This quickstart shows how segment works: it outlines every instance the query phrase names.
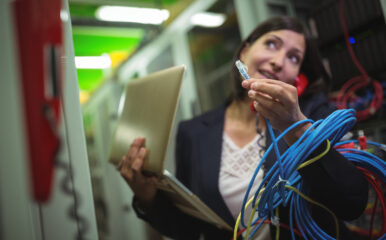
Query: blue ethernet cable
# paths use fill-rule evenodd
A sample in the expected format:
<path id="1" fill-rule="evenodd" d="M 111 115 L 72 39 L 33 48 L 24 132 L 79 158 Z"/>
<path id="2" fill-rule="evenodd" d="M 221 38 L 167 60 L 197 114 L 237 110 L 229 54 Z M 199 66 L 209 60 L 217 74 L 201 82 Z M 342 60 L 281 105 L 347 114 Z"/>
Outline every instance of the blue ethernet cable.
<path id="1" fill-rule="evenodd" d="M 323 142 L 328 139 L 333 147 L 337 147 L 346 143 L 338 141 L 356 124 L 355 110 L 351 109 L 343 109 L 334 112 L 324 119 L 315 121 L 308 119 L 298 122 L 294 124 L 284 131 L 277 137 L 274 136 L 270 123 L 267 120 L 267 127 L 272 139 L 272 143 L 268 148 L 255 170 L 247 189 L 241 210 L 241 223 L 243 227 L 247 227 L 244 222 L 244 211 L 246 203 L 257 174 L 268 155 L 273 151 L 277 159 L 275 163 L 267 173 L 254 195 L 252 206 L 256 204 L 260 190 L 265 186 L 265 190 L 261 195 L 257 208 L 258 218 L 254 220 L 253 225 L 258 221 L 274 215 L 273 210 L 280 205 L 289 205 L 290 209 L 290 226 L 292 239 L 296 239 L 293 232 L 294 226 L 293 219 L 295 219 L 297 225 L 301 226 L 299 230 L 305 239 L 336 239 L 330 236 L 319 227 L 312 218 L 305 200 L 297 194 L 284 188 L 284 186 L 291 186 L 297 189 L 301 192 L 307 193 L 302 180 L 297 170 L 298 166 L 305 161 L 312 152 Z M 386 179 L 386 163 L 381 159 L 371 154 L 364 151 L 352 149 L 336 149 L 348 160 L 354 162 L 358 165 L 364 167 L 380 177 L 384 183 Z M 303 135 L 282 154 L 280 154 L 277 148 L 277 144 L 288 132 L 302 124 L 308 123 L 312 123 L 312 126 L 307 129 Z M 244 79 L 249 79 L 246 69 L 241 62 L 237 61 L 236 65 Z M 386 145 L 368 141 L 368 143 L 380 147 L 386 151 Z M 262 224 L 259 223 L 250 234 L 251 238 Z M 386 239 L 386 234 L 380 237 L 380 239 Z"/>
<path id="2" fill-rule="evenodd" d="M 314 123 L 302 136 L 299 140 L 289 147 L 285 153 L 281 156 L 283 159 L 282 163 L 285 170 L 285 176 L 291 176 L 287 179 L 296 179 L 300 177 L 296 170 L 296 169 L 315 149 L 319 145 L 328 138 L 333 143 L 342 137 L 346 132 L 341 130 L 344 129 L 340 124 L 335 124 L 333 128 L 329 127 L 326 123 L 330 122 L 330 125 L 340 119 L 345 123 L 351 126 L 355 123 L 355 118 L 351 117 L 355 115 L 355 112 L 351 110 L 338 110 L 324 120 L 320 120 Z M 269 207 L 271 205 L 265 200 L 264 195 L 274 195 L 275 193 L 271 186 L 276 183 L 277 179 L 271 178 L 267 183 L 265 178 L 262 184 L 266 184 L 264 193 L 263 193 L 259 203 L 260 207 Z M 322 237 L 326 235 L 320 229 L 316 228 L 309 229 L 315 224 L 305 224 L 305 231 L 315 237 L 314 239 L 330 239 L 329 237 Z M 273 141 L 278 141 L 290 130 L 295 126 L 292 126 L 284 132 L 277 138 L 273 138 Z M 276 194 L 272 201 L 275 202 L 283 201 Z M 304 225 L 304 221 L 308 222 L 309 220 L 302 219 L 296 219 L 300 224 Z M 293 186 L 301 190 L 305 191 L 299 187 L 294 185 L 290 180 L 288 184 Z M 277 161 L 271 170 L 274 170 L 278 163 Z M 300 204 L 300 202 L 291 201 L 291 205 L 295 203 Z M 296 205 L 294 209 L 300 209 Z M 320 238 L 316 236 L 323 236 Z M 268 154 L 269 148 L 266 154 Z"/>
<path id="3" fill-rule="evenodd" d="M 311 154 L 314 150 L 312 146 L 319 146 L 325 139 L 329 139 L 333 146 L 338 146 L 344 144 L 337 141 L 355 124 L 355 111 L 351 110 L 337 110 L 325 119 L 314 122 L 310 129 L 313 131 L 306 131 L 300 139 L 292 145 L 289 148 L 282 156 L 282 161 L 285 172 L 285 176 L 290 176 L 288 185 L 294 186 L 302 192 L 306 191 L 299 180 L 295 183 L 293 179 L 300 177 L 296 171 L 296 167 Z M 302 233 L 304 237 L 308 236 L 312 239 L 334 239 L 317 226 L 311 217 L 306 206 L 305 201 L 295 194 L 292 193 L 290 203 L 290 226 L 293 230 L 292 216 L 294 216 L 296 221 L 302 228 L 299 229 Z M 356 162 L 358 165 L 370 170 L 377 175 L 385 182 L 386 164 L 382 159 L 364 151 L 353 149 L 337 149 L 340 153 L 350 161 Z M 270 206 L 276 206 L 277 204 L 268 203 L 268 198 L 264 198 L 264 194 L 271 195 L 272 202 L 277 203 L 284 203 L 288 200 L 279 199 L 279 195 L 275 193 L 271 186 L 278 180 L 271 176 L 276 176 L 270 171 L 276 171 L 277 177 L 277 167 L 278 161 L 267 174 L 268 181 L 264 179 L 262 185 L 266 184 L 264 193 L 263 193 L 259 203 L 261 207 L 258 212 L 267 213 Z M 279 141 L 285 133 L 283 132 L 280 136 L 272 141 Z M 379 146 L 385 149 L 385 145 L 375 143 L 373 144 Z M 270 145 L 266 154 L 273 148 Z M 257 231 L 256 227 L 251 236 Z M 294 234 L 292 233 L 293 238 L 294 240 Z"/>
<path id="4" fill-rule="evenodd" d="M 246 80 L 250 78 L 247 72 L 248 69 L 247 68 L 240 60 L 237 60 L 235 63 L 235 64 L 238 69 L 240 73 L 243 78 L 244 79 Z"/>
<path id="5" fill-rule="evenodd" d="M 250 79 L 250 78 L 247 72 L 247 67 L 239 60 L 237 60 L 235 64 L 244 80 Z M 275 138 L 274 135 L 271 125 L 268 119 L 265 119 L 267 127 L 272 138 L 273 139 Z M 244 209 L 242 209 L 241 216 L 241 220 L 242 226 L 246 227 L 245 223 L 244 222 Z M 276 142 L 274 145 L 274 149 L 277 156 L 280 156 L 280 154 Z M 282 185 L 281 188 L 281 193 L 284 198 L 284 185 Z M 279 166 L 280 166 L 280 170 L 281 176 L 283 173 L 282 164 L 280 162 Z M 244 201 L 243 205 L 245 205 L 247 200 L 248 195 L 247 194 L 245 199 L 244 197 Z M 260 169 L 261 165 L 260 166 L 259 164 L 258 169 Z M 250 187 L 254 184 L 253 183 L 249 185 L 251 186 Z M 252 178 L 255 179 L 256 175 Z M 280 158 L 278 157 L 279 158 L 279 162 L 280 160 Z M 260 161 L 263 162 L 263 161 L 264 160 Z M 248 192 L 249 193 L 250 189 Z"/>

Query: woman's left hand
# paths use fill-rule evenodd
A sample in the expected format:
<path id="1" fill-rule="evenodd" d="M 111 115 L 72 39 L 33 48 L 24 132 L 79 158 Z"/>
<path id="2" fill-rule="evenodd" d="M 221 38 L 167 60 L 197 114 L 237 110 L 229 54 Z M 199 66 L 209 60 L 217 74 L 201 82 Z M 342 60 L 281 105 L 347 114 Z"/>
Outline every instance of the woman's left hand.
<path id="1" fill-rule="evenodd" d="M 270 122 L 273 128 L 282 132 L 283 131 L 293 124 L 306 118 L 300 109 L 298 101 L 297 90 L 294 86 L 277 80 L 267 79 L 255 79 L 251 78 L 242 82 L 242 86 L 248 90 L 248 95 L 255 103 L 255 108 L 260 114 L 269 119 Z"/>

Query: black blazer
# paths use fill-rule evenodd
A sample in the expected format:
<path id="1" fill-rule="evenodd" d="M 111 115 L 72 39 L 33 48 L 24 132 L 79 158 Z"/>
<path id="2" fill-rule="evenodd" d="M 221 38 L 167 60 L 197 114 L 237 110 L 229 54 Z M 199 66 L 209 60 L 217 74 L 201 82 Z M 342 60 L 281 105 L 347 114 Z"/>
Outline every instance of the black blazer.
<path id="1" fill-rule="evenodd" d="M 187 121 L 181 122 L 178 129 L 176 145 L 176 175 L 178 179 L 230 225 L 234 226 L 235 222 L 219 191 L 219 178 L 225 110 L 228 104 L 226 103 L 212 111 Z M 332 149 L 323 158 L 299 171 L 306 185 L 310 188 L 312 197 L 328 207 L 341 219 L 347 220 L 356 218 L 361 214 L 367 203 L 367 183 L 357 169 L 341 155 Z M 183 213 L 173 206 L 170 200 L 159 191 L 156 197 L 156 204 L 149 212 L 141 213 L 135 208 L 138 216 L 147 221 L 155 228 L 164 234 L 175 239 L 198 239 L 202 233 L 206 239 L 229 239 L 233 236 L 231 232 L 222 230 L 198 220 Z M 301 99 L 299 103 L 303 113 L 310 119 L 317 120 L 325 117 L 333 111 L 328 106 L 326 98 L 322 93 Z M 332 225 L 330 216 L 322 211 L 313 210 L 313 216 L 323 228 L 334 236 L 335 232 L 335 225 Z M 268 157 L 263 167 L 266 172 L 275 162 L 273 155 Z M 280 220 L 288 223 L 288 209 L 280 209 Z M 280 152 L 284 152 L 288 146 L 282 141 L 279 145 Z M 290 239 L 287 231 L 281 231 L 281 239 Z M 324 150 L 326 146 L 321 146 L 312 154 L 317 155 Z M 266 147 L 272 143 L 268 134 Z"/>

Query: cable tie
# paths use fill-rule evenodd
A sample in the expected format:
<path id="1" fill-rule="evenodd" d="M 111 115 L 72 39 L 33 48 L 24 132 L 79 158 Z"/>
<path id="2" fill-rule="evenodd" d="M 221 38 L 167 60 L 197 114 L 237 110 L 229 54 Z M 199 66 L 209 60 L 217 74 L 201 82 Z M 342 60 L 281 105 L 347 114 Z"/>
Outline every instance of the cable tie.
<path id="1" fill-rule="evenodd" d="M 288 183 L 289 186 L 289 180 L 288 180 L 281 178 L 280 174 L 279 176 L 279 179 L 275 184 L 273 187 L 274 189 L 276 187 L 282 182 Z"/>
<path id="2" fill-rule="evenodd" d="M 354 134 L 353 133 L 349 131 L 350 132 L 348 132 L 342 137 L 340 141 L 344 141 L 351 140 L 353 138 Z"/>
<path id="3" fill-rule="evenodd" d="M 359 130 L 358 132 L 359 138 L 358 136 L 358 140 L 360 147 L 361 150 L 366 150 L 367 148 L 367 141 L 363 130 Z"/>
<path id="4" fill-rule="evenodd" d="M 380 147 L 383 151 L 386 151 L 386 145 L 385 144 L 381 144 Z"/>
<path id="5" fill-rule="evenodd" d="M 276 216 L 271 216 L 271 222 L 274 226 L 279 227 L 280 225 L 280 218 Z"/>

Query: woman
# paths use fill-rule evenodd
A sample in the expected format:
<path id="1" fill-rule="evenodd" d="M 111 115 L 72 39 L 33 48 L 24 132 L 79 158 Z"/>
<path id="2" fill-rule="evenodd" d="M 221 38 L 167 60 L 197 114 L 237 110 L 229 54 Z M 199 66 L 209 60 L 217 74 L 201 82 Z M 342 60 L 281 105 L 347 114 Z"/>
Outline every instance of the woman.
<path id="1" fill-rule="evenodd" d="M 297 20 L 287 17 L 276 17 L 259 25 L 242 44 L 236 53 L 234 60 L 240 59 L 247 67 L 251 79 L 242 81 L 236 67 L 233 67 L 234 92 L 230 100 L 218 108 L 191 120 L 180 123 L 177 136 L 176 156 L 177 178 L 229 224 L 233 226 L 241 207 L 245 192 L 251 176 L 267 146 L 271 144 L 270 136 L 266 134 L 265 118 L 269 119 L 277 135 L 295 122 L 308 118 L 315 120 L 326 117 L 331 111 L 321 87 L 325 87 L 322 81 L 327 79 L 316 49 L 306 37 L 301 25 Z M 138 138 L 132 145 L 127 155 L 123 157 L 120 168 L 120 172 L 135 193 L 133 204 L 138 216 L 148 222 L 162 233 L 175 239 L 198 239 L 201 234 L 206 239 L 231 239 L 231 232 L 218 229 L 183 213 L 173 206 L 170 200 L 155 188 L 156 179 L 144 176 L 141 172 L 146 150 L 143 146 L 144 139 Z M 351 163 L 332 148 L 323 158 L 299 171 L 306 185 L 310 190 L 312 198 L 328 207 L 342 220 L 354 219 L 362 213 L 367 201 L 367 184 L 362 176 Z M 336 228 L 327 212 L 313 207 L 312 213 L 315 220 L 324 230 L 334 236 Z M 294 129 L 285 138 L 285 143 L 278 144 L 281 152 L 296 141 L 309 126 L 309 124 Z M 305 91 L 298 100 L 297 89 L 293 86 L 296 78 L 300 71 L 308 76 L 310 82 Z M 274 163 L 274 158 L 270 155 L 258 175 L 258 182 Z M 282 208 L 280 212 L 280 222 L 288 223 L 288 209 Z M 281 228 L 280 239 L 290 239 L 290 232 Z M 312 155 L 316 155 L 326 149 L 326 144 L 321 144 Z M 342 223 L 341 239 L 350 238 Z M 269 232 L 262 229 L 258 237 L 269 237 Z M 250 110 L 251 99 L 258 114 Z M 255 190 L 259 183 L 255 183 Z"/>

